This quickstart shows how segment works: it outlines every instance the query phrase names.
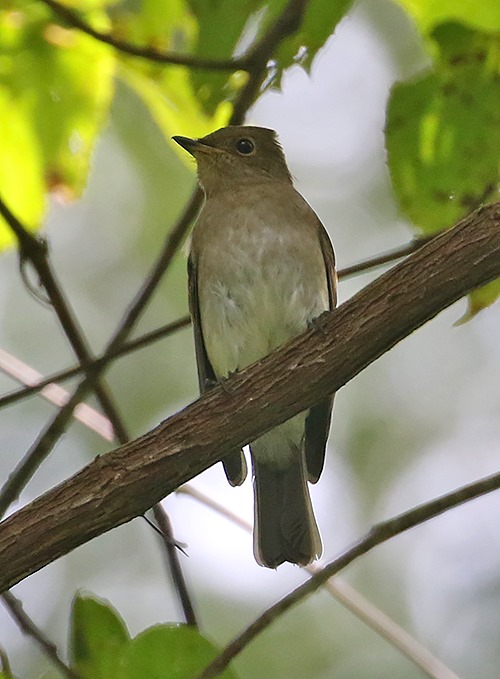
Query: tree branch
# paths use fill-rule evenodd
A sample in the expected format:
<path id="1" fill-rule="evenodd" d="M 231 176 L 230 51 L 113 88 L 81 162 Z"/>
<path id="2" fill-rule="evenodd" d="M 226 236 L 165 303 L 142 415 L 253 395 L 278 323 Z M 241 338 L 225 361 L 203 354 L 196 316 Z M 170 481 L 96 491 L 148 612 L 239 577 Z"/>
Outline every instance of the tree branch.
<path id="1" fill-rule="evenodd" d="M 259 634 L 287 610 L 317 590 L 329 579 L 350 564 L 356 559 L 392 538 L 437 516 L 452 508 L 500 488 L 500 472 L 458 489 L 373 526 L 368 533 L 337 558 L 316 572 L 311 578 L 270 607 L 229 644 L 195 679 L 215 679 L 241 651 Z"/>
<path id="2" fill-rule="evenodd" d="M 432 679 L 460 679 L 456 675 L 424 646 L 375 605 L 340 577 L 333 577 L 323 583 L 324 589 L 330 593 L 336 600 L 362 622 L 368 626 L 405 656 Z M 185 484 L 175 492 L 187 495 L 225 517 L 248 532 L 252 533 L 252 525 L 210 497 L 200 491 L 191 484 Z M 312 576 L 322 569 L 314 563 L 304 567 Z"/>
<path id="3" fill-rule="evenodd" d="M 80 364 L 91 361 L 92 355 L 82 331 L 57 281 L 49 259 L 47 244 L 42 240 L 32 235 L 12 212 L 0 197 L 0 213 L 18 241 L 21 264 L 27 260 L 31 262 L 48 297 L 49 302 L 57 317 L 62 329 Z M 128 437 L 125 426 L 117 410 L 107 386 L 101 380 L 96 380 L 93 387 L 97 398 L 104 412 L 112 424 L 117 437 L 121 442 Z"/>
<path id="4" fill-rule="evenodd" d="M 6 394 L 0 397 L 0 409 L 42 391 L 46 386 L 69 379 L 84 372 L 90 366 L 108 362 L 117 357 L 123 356 L 164 338 L 177 331 L 186 327 L 191 324 L 190 316 L 184 316 L 179 319 L 126 342 L 112 352 L 107 352 L 87 363 L 81 364 L 52 374 L 46 377 L 38 379 L 34 383 Z M 400 259 L 414 252 L 436 235 L 429 237 L 414 239 L 408 243 L 340 269 L 337 271 L 339 281 L 366 272 L 383 265 Z M 6 374 L 13 376 L 6 370 Z"/>
<path id="5" fill-rule="evenodd" d="M 95 29 L 70 8 L 54 0 L 40 0 L 57 16 L 68 25 L 82 32 L 100 42 L 108 45 L 125 54 L 147 60 L 155 63 L 186 66 L 195 69 L 223 71 L 249 70 L 251 64 L 246 57 L 221 60 L 201 57 L 193 55 L 162 51 L 152 47 L 135 45 L 129 42 L 116 38 L 112 34 Z"/>
<path id="6" fill-rule="evenodd" d="M 59 654 L 56 646 L 34 622 L 24 610 L 22 602 L 10 592 L 4 592 L 1 596 L 5 605 L 22 632 L 32 638 L 42 650 L 49 659 L 67 679 L 81 679 L 80 675 L 63 661 Z"/>
<path id="7" fill-rule="evenodd" d="M 399 341 L 471 290 L 500 276 L 500 202 L 480 209 L 427 244 L 407 259 L 373 282 L 333 312 L 324 313 L 314 327 L 258 363 L 234 375 L 221 387 L 217 387 L 145 435 L 94 461 L 74 476 L 0 523 L 0 556 L 3 568 L 0 574 L 0 592 L 90 539 L 132 519 L 221 458 L 231 450 L 241 446 L 337 390 Z"/>

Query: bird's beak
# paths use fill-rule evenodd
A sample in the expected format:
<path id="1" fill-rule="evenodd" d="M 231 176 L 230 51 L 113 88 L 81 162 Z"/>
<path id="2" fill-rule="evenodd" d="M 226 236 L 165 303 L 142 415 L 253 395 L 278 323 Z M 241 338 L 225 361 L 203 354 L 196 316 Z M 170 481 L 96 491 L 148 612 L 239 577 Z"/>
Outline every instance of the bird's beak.
<path id="1" fill-rule="evenodd" d="M 212 152 L 219 150 L 207 144 L 201 139 L 194 139 L 182 136 L 173 136 L 172 139 L 187 151 L 194 157 L 199 152 Z"/>
<path id="2" fill-rule="evenodd" d="M 194 155 L 197 147 L 202 146 L 198 140 L 182 136 L 173 136 L 172 139 L 192 155 Z"/>

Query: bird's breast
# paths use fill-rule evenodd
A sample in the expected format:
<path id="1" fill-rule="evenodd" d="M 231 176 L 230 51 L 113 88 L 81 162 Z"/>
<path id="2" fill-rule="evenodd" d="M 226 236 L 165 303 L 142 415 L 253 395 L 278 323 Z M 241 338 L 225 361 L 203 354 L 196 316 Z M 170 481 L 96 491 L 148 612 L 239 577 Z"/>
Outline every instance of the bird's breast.
<path id="1" fill-rule="evenodd" d="M 329 307 L 325 267 L 316 231 L 308 230 L 297 220 L 271 221 L 257 210 L 248 211 L 234 212 L 223 229 L 219 223 L 210 231 L 210 222 L 205 222 L 205 236 L 198 254 L 198 290 L 203 337 L 208 356 L 217 375 L 224 376 L 261 358 L 294 336 L 305 330 L 309 321 Z"/>

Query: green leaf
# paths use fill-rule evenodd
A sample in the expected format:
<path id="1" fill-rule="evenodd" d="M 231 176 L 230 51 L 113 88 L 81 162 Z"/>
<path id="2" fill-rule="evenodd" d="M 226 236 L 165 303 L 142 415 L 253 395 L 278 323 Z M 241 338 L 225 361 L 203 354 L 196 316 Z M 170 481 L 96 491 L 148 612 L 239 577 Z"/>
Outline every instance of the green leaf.
<path id="1" fill-rule="evenodd" d="M 41 218 L 44 206 L 43 191 L 56 189 L 62 191 L 65 197 L 78 196 L 85 185 L 93 143 L 103 123 L 111 101 L 115 58 L 112 50 L 78 31 L 69 30 L 52 22 L 52 14 L 44 7 L 35 3 L 18 3 L 14 0 L 11 10 L 0 14 L 0 128 L 2 132 L 2 145 L 0 149 L 0 172 L 3 176 L 10 171 L 11 179 L 2 184 L 3 195 L 14 213 L 34 229 Z M 92 13 L 97 25 L 105 23 L 105 16 L 99 11 Z M 8 241 L 2 224 L 0 243 L 5 245 Z M 16 138 L 19 142 L 16 154 Z"/>
<path id="2" fill-rule="evenodd" d="M 282 43 L 277 53 L 278 70 L 282 71 L 295 63 L 299 64 L 309 71 L 313 61 L 318 52 L 333 33 L 338 24 L 352 6 L 353 0 L 313 0 L 307 4 L 305 15 L 301 24 L 300 29 Z"/>
<path id="3" fill-rule="evenodd" d="M 1 197 L 14 214 L 30 230 L 34 230 L 39 224 L 43 214 L 45 189 L 42 162 L 34 131 L 26 114 L 22 109 L 16 106 L 16 102 L 7 89 L 0 87 L 0 119 L 1 129 L 0 168 L 0 187 Z M 16 242 L 10 229 L 0 216 L 0 251 Z"/>
<path id="4" fill-rule="evenodd" d="M 130 635 L 123 620 L 110 604 L 93 596 L 77 595 L 73 602 L 71 615 L 70 636 L 70 655 L 72 664 L 85 679 L 117 679 L 117 669 L 121 654 L 130 640 Z"/>
<path id="5" fill-rule="evenodd" d="M 193 628 L 186 625 L 157 625 L 146 630 L 135 638 L 129 645 L 122 658 L 120 679 L 192 679 L 218 654 L 218 649 L 209 641 Z M 232 670 L 228 669 L 219 675 L 223 679 L 237 679 Z"/>
<path id="6" fill-rule="evenodd" d="M 425 233 L 432 233 L 450 226 L 481 204 L 495 197 L 499 188 L 498 159 L 500 155 L 500 84 L 498 77 L 498 44 L 494 37 L 454 24 L 446 24 L 437 28 L 432 35 L 437 50 L 434 69 L 429 73 L 411 82 L 397 85 L 392 91 L 387 112 L 386 140 L 389 168 L 401 209 Z"/>
<path id="7" fill-rule="evenodd" d="M 232 108 L 228 102 L 221 103 L 210 116 L 205 114 L 193 91 L 188 70 L 183 68 L 165 69 L 158 79 L 151 78 L 148 74 L 136 69 L 122 67 L 119 72 L 122 79 L 143 101 L 150 111 L 153 118 L 168 140 L 175 134 L 183 134 L 189 136 L 201 137 L 220 127 L 227 125 Z M 175 143 L 176 151 L 184 162 L 190 162 Z"/>
<path id="8" fill-rule="evenodd" d="M 496 279 L 490 283 L 472 292 L 468 298 L 468 307 L 466 312 L 462 318 L 457 323 L 457 325 L 467 322 L 482 310 L 492 305 L 497 300 L 500 298 L 500 279 Z"/>
<path id="9" fill-rule="evenodd" d="M 429 32 L 436 26 L 442 23 L 453 20 L 487 32 L 494 32 L 500 30 L 500 3 L 496 0 L 460 0 L 460 3 L 455 0 L 396 0 L 414 19 L 422 33 Z"/>
<path id="10" fill-rule="evenodd" d="M 207 2 L 207 0 L 190 0 L 190 6 L 198 24 L 198 31 L 193 53 L 200 57 L 226 60 L 232 57 L 242 35 L 252 16 L 267 3 L 263 0 L 217 0 L 217 2 Z M 191 78 L 195 94 L 207 115 L 212 115 L 221 101 L 229 96 L 231 77 L 230 72 L 193 70 L 191 74 Z"/>

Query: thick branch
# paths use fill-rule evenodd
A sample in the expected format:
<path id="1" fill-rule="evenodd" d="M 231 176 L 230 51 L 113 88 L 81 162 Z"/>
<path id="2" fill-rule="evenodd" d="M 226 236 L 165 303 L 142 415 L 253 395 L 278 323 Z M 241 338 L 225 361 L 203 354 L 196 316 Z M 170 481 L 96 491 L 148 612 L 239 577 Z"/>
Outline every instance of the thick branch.
<path id="1" fill-rule="evenodd" d="M 500 276 L 500 203 L 479 209 L 451 230 L 434 239 L 406 260 L 383 275 L 336 310 L 325 314 L 316 326 L 265 359 L 233 376 L 223 387 L 216 388 L 145 435 L 94 461 L 73 477 L 48 492 L 0 524 L 0 592 L 86 541 L 132 519 L 238 446 L 242 445 L 338 389 L 395 344 L 469 291 Z"/>

